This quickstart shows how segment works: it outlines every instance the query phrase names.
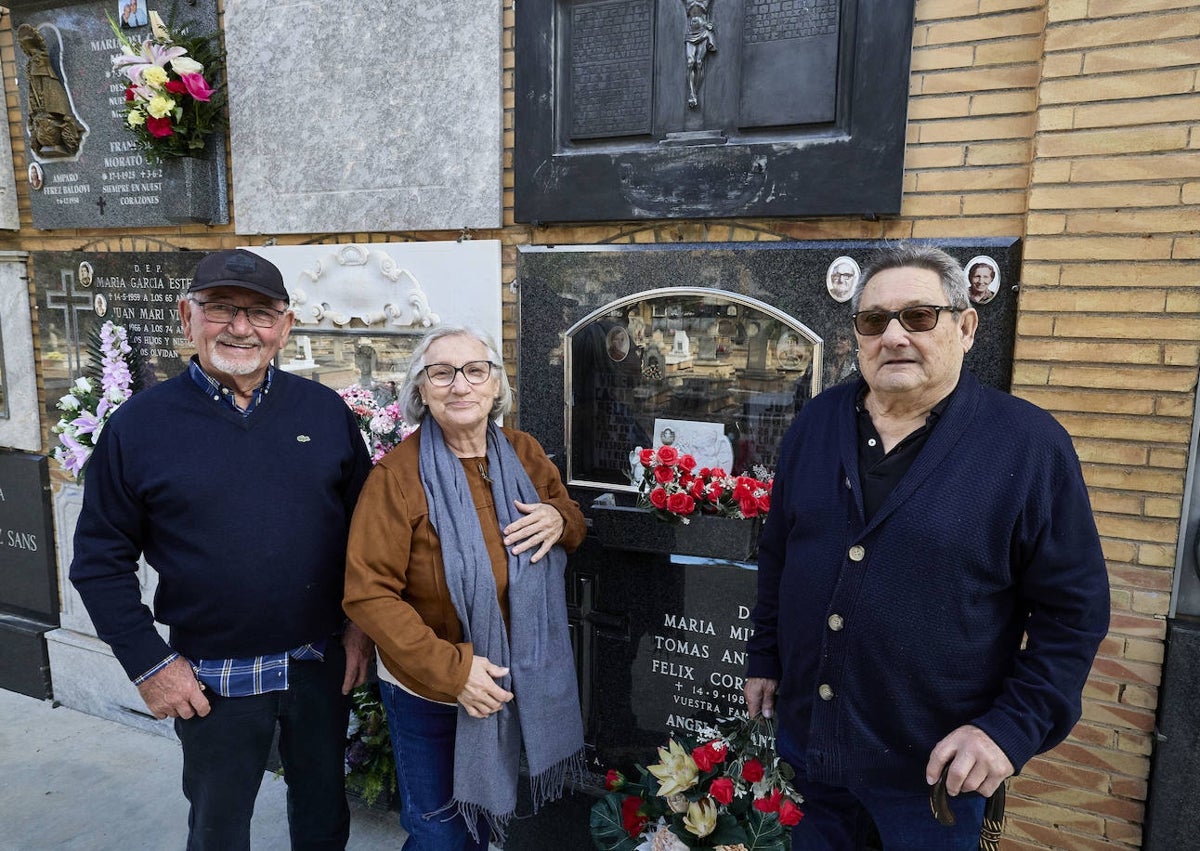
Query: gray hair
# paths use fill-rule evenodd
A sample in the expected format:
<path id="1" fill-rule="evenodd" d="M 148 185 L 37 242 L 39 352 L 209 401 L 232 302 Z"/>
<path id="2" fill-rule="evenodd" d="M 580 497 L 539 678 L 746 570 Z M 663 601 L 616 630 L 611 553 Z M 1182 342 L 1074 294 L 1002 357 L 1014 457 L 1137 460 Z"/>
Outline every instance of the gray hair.
<path id="1" fill-rule="evenodd" d="M 426 333 L 414 350 L 407 373 L 398 396 L 405 420 L 411 424 L 419 424 L 428 408 L 421 398 L 420 389 L 426 382 L 426 353 L 432 344 L 441 339 L 458 336 L 470 338 L 484 345 L 488 353 L 488 359 L 498 366 L 500 392 L 492 407 L 489 417 L 493 419 L 507 415 L 513 407 L 513 394 L 499 350 L 490 334 L 479 329 L 471 327 L 442 325 L 435 328 Z"/>
<path id="2" fill-rule="evenodd" d="M 944 251 L 931 245 L 916 245 L 904 243 L 898 243 L 878 250 L 870 259 L 859 280 L 852 298 L 852 310 L 858 312 L 860 304 L 861 295 L 869 281 L 878 273 L 890 269 L 911 267 L 929 270 L 938 275 L 945 295 L 950 305 L 956 310 L 961 311 L 970 307 L 968 296 L 969 287 L 967 277 L 960 263 Z"/>

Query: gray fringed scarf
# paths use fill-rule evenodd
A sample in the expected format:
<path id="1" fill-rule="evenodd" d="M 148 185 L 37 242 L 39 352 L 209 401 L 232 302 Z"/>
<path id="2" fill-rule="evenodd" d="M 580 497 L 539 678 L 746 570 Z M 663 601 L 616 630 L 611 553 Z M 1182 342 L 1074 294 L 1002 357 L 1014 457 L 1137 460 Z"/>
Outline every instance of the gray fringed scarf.
<path id="1" fill-rule="evenodd" d="M 439 537 L 449 593 L 463 629 L 463 640 L 473 644 L 474 653 L 511 670 L 498 684 L 514 693 L 514 699 L 486 719 L 472 718 L 459 703 L 454 758 L 454 796 L 445 809 L 460 812 L 476 840 L 477 818 L 485 815 L 492 831 L 502 840 L 506 823 L 515 814 L 521 748 L 526 750 L 534 809 L 561 796 L 567 777 L 582 777 L 583 759 L 582 723 L 566 614 L 565 581 L 566 553 L 556 544 L 538 564 L 529 563 L 535 547 L 508 559 L 509 630 L 505 629 L 490 560 L 462 462 L 450 451 L 435 420 L 428 414 L 423 418 L 419 446 L 419 466 L 432 524 Z M 521 517 L 513 502 L 536 503 L 541 499 L 510 442 L 493 422 L 487 430 L 487 460 L 497 521 L 501 529 Z"/>

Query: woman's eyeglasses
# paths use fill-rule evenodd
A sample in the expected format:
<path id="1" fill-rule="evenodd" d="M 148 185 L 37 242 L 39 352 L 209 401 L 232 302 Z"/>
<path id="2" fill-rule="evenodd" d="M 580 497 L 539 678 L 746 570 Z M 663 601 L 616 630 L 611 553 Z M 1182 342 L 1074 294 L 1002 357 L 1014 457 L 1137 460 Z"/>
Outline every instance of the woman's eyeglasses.
<path id="1" fill-rule="evenodd" d="M 439 363 L 431 364 L 424 367 L 424 371 L 430 384 L 439 387 L 447 387 L 453 384 L 457 374 L 461 372 L 468 383 L 472 385 L 479 385 L 484 383 L 490 378 L 492 369 L 499 366 L 488 361 L 469 361 L 460 367 L 455 367 L 449 364 Z"/>
<path id="2" fill-rule="evenodd" d="M 896 311 L 872 310 L 860 311 L 853 314 L 854 327 L 858 333 L 864 336 L 875 336 L 883 333 L 893 319 L 898 319 L 902 327 L 908 332 L 926 332 L 931 330 L 937 325 L 941 312 L 946 311 L 957 313 L 963 309 L 948 305 L 914 305 Z"/>

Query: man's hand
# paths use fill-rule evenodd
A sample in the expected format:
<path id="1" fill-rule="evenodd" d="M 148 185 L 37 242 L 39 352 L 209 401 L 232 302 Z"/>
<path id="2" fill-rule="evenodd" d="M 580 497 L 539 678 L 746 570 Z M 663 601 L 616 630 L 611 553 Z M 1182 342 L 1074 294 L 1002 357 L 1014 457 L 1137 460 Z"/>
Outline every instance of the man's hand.
<path id="1" fill-rule="evenodd" d="M 465 707 L 469 715 L 475 718 L 484 718 L 500 710 L 504 704 L 513 698 L 513 694 L 496 683 L 495 678 L 502 677 L 510 673 L 508 668 L 494 665 L 485 657 L 475 655 L 467 683 L 457 697 L 458 702 Z"/>
<path id="2" fill-rule="evenodd" d="M 775 679 L 750 677 L 745 680 L 744 693 L 748 715 L 752 718 L 761 713 L 764 718 L 772 718 L 774 713 L 775 696 L 779 682 Z"/>
<path id="3" fill-rule="evenodd" d="M 986 733 L 972 725 L 964 725 L 951 732 L 933 748 L 926 770 L 926 781 L 931 785 L 936 783 L 946 765 L 950 765 L 945 788 L 952 797 L 962 792 L 976 791 L 989 798 L 1003 782 L 1014 773 L 1014 767 L 1004 753 Z"/>
<path id="4" fill-rule="evenodd" d="M 349 694 L 352 689 L 365 682 L 371 657 L 374 650 L 374 643 L 354 622 L 348 622 L 342 636 L 342 641 L 345 652 L 346 662 L 342 693 Z"/>
<path id="5" fill-rule="evenodd" d="M 140 695 L 153 716 L 158 719 L 173 717 L 189 719 L 196 715 L 203 717 L 209 713 L 210 705 L 202 690 L 201 684 L 197 679 L 190 663 L 184 657 L 178 657 L 137 686 Z"/>
<path id="6" fill-rule="evenodd" d="M 539 547 L 531 558 L 531 563 L 535 563 L 541 559 L 561 537 L 565 524 L 564 519 L 557 509 L 547 503 L 525 503 L 514 500 L 514 505 L 524 516 L 510 524 L 503 530 L 505 547 L 512 547 L 512 554 L 517 555 L 535 546 Z"/>

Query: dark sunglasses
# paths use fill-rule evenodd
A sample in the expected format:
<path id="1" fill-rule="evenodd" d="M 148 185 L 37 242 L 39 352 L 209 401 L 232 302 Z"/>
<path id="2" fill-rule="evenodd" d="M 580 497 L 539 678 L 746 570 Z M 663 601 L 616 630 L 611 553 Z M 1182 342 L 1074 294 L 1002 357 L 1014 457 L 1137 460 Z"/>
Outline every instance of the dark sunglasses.
<path id="1" fill-rule="evenodd" d="M 926 332 L 931 330 L 937 325 L 941 312 L 946 311 L 957 313 L 963 309 L 949 305 L 914 305 L 896 311 L 870 310 L 856 312 L 852 316 L 856 331 L 863 336 L 875 336 L 883 333 L 893 319 L 898 319 L 902 327 L 908 332 Z"/>

